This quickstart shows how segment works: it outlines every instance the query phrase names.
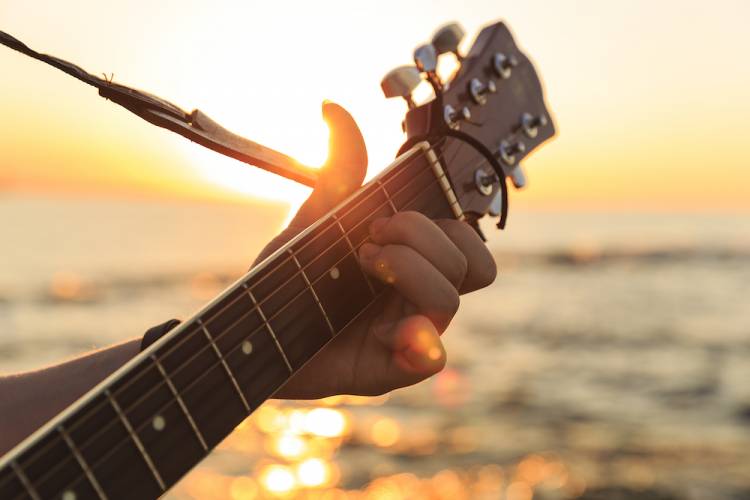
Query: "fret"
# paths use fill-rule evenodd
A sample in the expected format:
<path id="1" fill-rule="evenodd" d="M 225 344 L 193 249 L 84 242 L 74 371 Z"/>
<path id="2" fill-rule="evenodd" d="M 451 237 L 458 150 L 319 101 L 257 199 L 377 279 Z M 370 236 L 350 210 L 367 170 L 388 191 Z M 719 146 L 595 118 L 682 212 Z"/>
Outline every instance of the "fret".
<path id="1" fill-rule="evenodd" d="M 108 499 L 98 481 L 66 431 L 63 426 L 58 426 L 57 430 L 64 440 L 73 454 L 76 460 L 84 472 L 89 481 L 95 490 L 98 497 L 102 500 Z"/>
<path id="2" fill-rule="evenodd" d="M 119 419 L 126 428 L 128 433 L 138 449 L 162 491 L 166 491 L 166 486 L 160 474 L 148 453 L 145 449 L 140 439 L 134 430 L 126 415 L 124 415 L 119 405 L 112 395 L 109 390 L 105 390 L 105 394 L 107 398 L 117 414 Z"/>
<path id="3" fill-rule="evenodd" d="M 247 416 L 247 411 L 226 372 L 200 326 L 200 318 L 196 318 L 192 323 L 186 324 L 181 332 L 163 345 L 157 353 L 160 365 L 200 433 L 207 448 L 210 449 L 217 444 L 240 422 Z M 241 290 L 235 289 L 221 299 L 214 309 L 229 307 L 239 300 L 246 300 Z M 217 413 L 216 408 L 222 408 Z"/>
<path id="4" fill-rule="evenodd" d="M 431 219 L 451 218 L 455 218 L 454 211 L 445 196 L 440 185 L 434 180 L 426 186 L 410 200 L 406 200 L 404 210 L 414 210 L 418 211 Z"/>
<path id="5" fill-rule="evenodd" d="M 331 338 L 331 332 L 327 322 L 307 284 L 299 272 L 299 268 L 292 257 L 285 253 L 277 258 L 278 264 L 274 262 L 248 280 L 247 285 L 257 303 L 261 306 L 265 318 L 293 370 L 297 369 Z"/>
<path id="6" fill-rule="evenodd" d="M 54 429 L 33 445 L 16 459 L 17 470 L 22 472 L 28 482 L 33 488 L 39 498 L 52 498 L 59 495 L 65 491 L 76 495 L 80 498 L 98 498 L 98 493 L 73 455 L 70 448 L 61 435 Z"/>
<path id="7" fill-rule="evenodd" d="M 355 256 L 357 255 L 357 251 L 351 241 L 343 226 L 336 215 L 332 213 L 332 217 L 335 221 L 339 229 L 344 236 L 348 248 L 351 253 Z M 374 298 L 378 293 L 369 276 L 363 273 L 365 280 L 370 291 Z M 336 280 L 335 273 L 332 273 L 332 278 Z M 339 269 L 336 267 L 337 271 Z M 394 212 L 395 214 L 395 207 Z"/>
<path id="8" fill-rule="evenodd" d="M 275 310 L 275 314 L 268 316 L 268 323 L 275 334 L 292 368 L 297 370 L 325 345 L 332 338 L 329 326 L 312 294 L 306 288 L 303 292 L 292 298 L 281 307 Z"/>
<path id="9" fill-rule="evenodd" d="M 300 264 L 293 251 L 289 248 L 288 252 L 297 266 L 305 282 L 307 287 L 310 291 L 322 314 L 331 332 L 331 337 L 335 336 L 336 332 L 325 309 L 318 296 L 303 268 Z"/>
<path id="10" fill-rule="evenodd" d="M 150 360 L 146 359 L 134 369 L 132 378 L 118 381 L 110 389 L 125 417 L 129 422 L 167 487 L 174 483 L 192 466 L 205 456 L 205 450 L 188 420 L 158 369 Z M 129 469 L 139 465 L 137 461 L 139 457 L 134 457 Z M 160 494 L 155 486 L 155 496 Z"/>
<path id="11" fill-rule="evenodd" d="M 204 438 L 197 426 L 184 402 L 161 364 L 155 356 L 151 354 L 151 358 L 157 367 L 164 380 L 167 384 L 169 388 L 191 426 L 204 451 L 208 451 L 208 447 Z"/>
<path id="12" fill-rule="evenodd" d="M 399 211 L 403 211 L 410 201 L 415 198 L 425 189 L 431 185 L 436 183 L 430 167 L 422 157 L 413 161 L 421 165 L 421 170 L 415 172 L 413 176 L 409 178 L 407 182 L 400 184 L 389 184 L 385 187 Z"/>
<path id="13" fill-rule="evenodd" d="M 289 371 L 290 374 L 294 371 L 273 329 L 254 295 L 247 285 L 243 283 L 243 286 L 246 290 L 246 292 L 251 299 L 266 328 L 267 331 L 273 340 Z"/>
<path id="14" fill-rule="evenodd" d="M 90 467 L 106 496 L 110 498 L 116 498 L 125 490 L 132 491 L 132 483 L 138 483 L 138 494 L 144 496 L 161 494 L 163 490 L 148 464 L 145 460 L 136 440 L 126 424 L 118 415 L 116 408 L 111 403 L 106 390 L 82 406 L 80 412 L 68 420 L 64 425 L 71 442 L 77 447 L 81 457 Z M 83 485 L 79 483 L 75 487 L 76 491 Z"/>
<path id="15" fill-rule="evenodd" d="M 378 186 L 383 193 L 386 199 L 389 206 L 391 207 L 393 214 L 397 213 L 398 211 L 396 207 L 390 197 L 381 180 L 378 179 L 376 182 Z"/>
<path id="16" fill-rule="evenodd" d="M 244 406 L 248 415 L 251 411 L 250 407 L 234 375 L 227 364 L 222 354 L 205 325 L 199 318 L 198 323 L 216 354 L 225 371 Z"/>
<path id="17" fill-rule="evenodd" d="M 34 487 L 31 483 L 26 475 L 18 464 L 14 460 L 11 464 L 12 470 L 21 486 L 21 488 L 16 487 L 15 489 L 12 489 L 12 483 L 9 483 L 10 488 L 5 489 L 6 487 L 4 484 L 4 490 L 0 490 L 3 493 L 2 498 L 13 498 L 19 495 L 23 495 L 24 491 L 34 500 L 41 500 L 41 498 Z"/>
<path id="18" fill-rule="evenodd" d="M 387 201 L 386 190 L 374 189 L 353 208 L 344 207 L 336 212 L 336 217 L 347 234 L 350 242 L 355 248 L 359 247 L 369 236 L 369 225 L 371 221 L 381 217 L 388 217 L 394 214 L 393 210 Z"/>

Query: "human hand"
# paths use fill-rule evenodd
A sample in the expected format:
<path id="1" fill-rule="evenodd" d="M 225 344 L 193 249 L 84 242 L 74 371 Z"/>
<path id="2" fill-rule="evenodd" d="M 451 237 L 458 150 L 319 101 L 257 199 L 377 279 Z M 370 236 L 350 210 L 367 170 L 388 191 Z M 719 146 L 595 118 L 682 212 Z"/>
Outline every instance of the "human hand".
<path id="1" fill-rule="evenodd" d="M 446 354 L 440 338 L 458 309 L 459 295 L 487 286 L 495 280 L 496 268 L 489 251 L 473 229 L 463 222 L 451 219 L 432 221 L 417 212 L 402 212 L 390 217 L 378 219 L 371 223 L 369 241 L 360 247 L 357 258 L 366 273 L 391 285 L 369 313 L 359 317 L 295 374 L 276 394 L 277 398 L 311 399 L 337 394 L 377 395 L 421 381 L 440 371 L 446 364 Z M 353 118 L 340 106 L 326 101 L 323 105 L 323 116 L 330 128 L 329 158 L 322 170 L 318 185 L 287 228 L 266 246 L 255 262 L 260 261 L 325 214 L 359 187 L 366 173 L 367 157 L 363 138 Z"/>

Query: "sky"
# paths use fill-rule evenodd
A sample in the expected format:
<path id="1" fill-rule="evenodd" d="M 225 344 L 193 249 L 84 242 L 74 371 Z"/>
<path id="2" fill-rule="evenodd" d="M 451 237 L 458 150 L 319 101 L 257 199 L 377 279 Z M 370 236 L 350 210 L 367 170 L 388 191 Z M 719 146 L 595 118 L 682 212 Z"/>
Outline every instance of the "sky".
<path id="1" fill-rule="evenodd" d="M 198 108 L 233 131 L 311 164 L 321 164 L 326 155 L 327 131 L 319 113 L 322 100 L 331 99 L 349 108 L 364 133 L 370 155 L 370 177 L 390 163 L 404 138 L 400 126 L 406 108 L 402 100 L 384 100 L 379 85 L 381 77 L 394 66 L 411 63 L 412 50 L 442 24 L 455 19 L 467 29 L 466 50 L 481 27 L 500 18 L 510 26 L 518 43 L 533 60 L 542 79 L 559 134 L 524 161 L 530 185 L 523 193 L 513 193 L 513 202 L 531 209 L 741 211 L 750 210 L 750 151 L 747 146 L 750 76 L 749 2 L 739 1 L 566 1 L 392 1 L 362 2 L 321 0 L 313 2 L 202 1 L 108 2 L 99 0 L 39 1 L 32 10 L 22 2 L 0 1 L 0 28 L 36 49 L 71 61 L 94 73 L 113 73 L 116 81 L 152 92 L 188 110 Z M 0 193 L 52 192 L 76 195 L 271 200 L 297 205 L 308 189 L 219 155 L 147 123 L 97 95 L 95 90 L 52 68 L 0 46 Z"/>

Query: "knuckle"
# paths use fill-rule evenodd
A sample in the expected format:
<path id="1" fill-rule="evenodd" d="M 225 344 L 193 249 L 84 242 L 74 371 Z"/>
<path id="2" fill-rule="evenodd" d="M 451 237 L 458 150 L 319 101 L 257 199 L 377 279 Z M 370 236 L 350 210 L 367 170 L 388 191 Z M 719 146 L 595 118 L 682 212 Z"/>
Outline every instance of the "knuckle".
<path id="1" fill-rule="evenodd" d="M 487 287 L 494 282 L 497 276 L 497 265 L 491 255 L 481 267 L 479 271 L 478 281 L 481 288 Z"/>
<path id="2" fill-rule="evenodd" d="M 453 259 L 454 263 L 453 279 L 451 281 L 454 285 L 459 286 L 462 284 L 467 275 L 468 271 L 468 260 L 464 254 L 459 251 L 455 259 Z"/>
<path id="3" fill-rule="evenodd" d="M 452 318 L 457 312 L 460 306 L 460 296 L 456 290 L 451 287 L 451 290 L 444 294 L 442 309 Z"/>

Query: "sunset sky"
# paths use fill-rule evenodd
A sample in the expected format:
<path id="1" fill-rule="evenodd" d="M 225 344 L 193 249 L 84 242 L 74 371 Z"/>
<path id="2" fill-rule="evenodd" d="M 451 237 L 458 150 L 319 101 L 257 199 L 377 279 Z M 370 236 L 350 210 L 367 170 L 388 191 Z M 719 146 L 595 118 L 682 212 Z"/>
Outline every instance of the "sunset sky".
<path id="1" fill-rule="evenodd" d="M 740 1 L 519 2 L 472 0 L 466 1 L 292 2 L 222 1 L 117 2 L 73 0 L 36 2 L 32 10 L 23 2 L 0 1 L 0 28 L 36 49 L 72 61 L 93 73 L 114 73 L 115 80 L 157 94 L 188 110 L 199 108 L 232 130 L 312 164 L 325 159 L 327 132 L 319 114 L 322 99 L 332 99 L 348 108 L 361 126 L 369 149 L 371 175 L 388 164 L 403 139 L 399 125 L 406 107 L 401 100 L 385 101 L 379 87 L 380 77 L 393 67 L 410 62 L 412 50 L 444 22 L 457 19 L 467 30 L 466 48 L 482 25 L 503 18 L 541 74 L 560 134 L 525 162 L 531 185 L 513 200 L 529 208 L 644 210 L 750 210 L 750 152 L 746 136 L 750 111 L 749 2 Z M 190 197 L 229 199 L 257 197 L 297 204 L 307 190 L 287 181 L 213 153 L 143 121 L 123 109 L 98 97 L 95 90 L 52 68 L 0 46 L 0 193 L 43 191 L 90 195 Z"/>

